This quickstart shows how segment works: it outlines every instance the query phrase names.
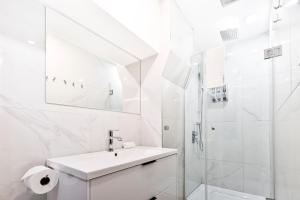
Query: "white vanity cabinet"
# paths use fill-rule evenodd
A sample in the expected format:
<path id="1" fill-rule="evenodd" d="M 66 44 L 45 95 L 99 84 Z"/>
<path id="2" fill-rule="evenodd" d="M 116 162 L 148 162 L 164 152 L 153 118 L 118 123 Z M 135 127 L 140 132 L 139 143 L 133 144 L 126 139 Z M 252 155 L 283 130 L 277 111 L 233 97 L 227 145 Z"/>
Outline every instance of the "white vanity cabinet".
<path id="1" fill-rule="evenodd" d="M 157 156 L 150 156 L 149 158 L 140 160 L 140 162 L 134 164 L 132 163 L 130 167 L 120 167 L 118 161 L 109 169 L 102 169 L 106 172 L 98 172 L 100 176 L 96 175 L 95 171 L 89 176 L 84 177 L 84 173 L 78 174 L 79 173 L 66 172 L 66 166 L 60 168 L 52 162 L 48 163 L 50 167 L 57 168 L 60 174 L 58 186 L 48 194 L 48 200 L 128 200 L 173 200 L 177 200 L 176 187 L 176 179 L 177 179 L 176 166 L 177 161 L 176 150 L 172 150 L 166 154 L 160 154 L 156 152 Z M 120 156 L 126 156 L 123 151 Z M 83 158 L 81 162 L 85 162 Z"/>

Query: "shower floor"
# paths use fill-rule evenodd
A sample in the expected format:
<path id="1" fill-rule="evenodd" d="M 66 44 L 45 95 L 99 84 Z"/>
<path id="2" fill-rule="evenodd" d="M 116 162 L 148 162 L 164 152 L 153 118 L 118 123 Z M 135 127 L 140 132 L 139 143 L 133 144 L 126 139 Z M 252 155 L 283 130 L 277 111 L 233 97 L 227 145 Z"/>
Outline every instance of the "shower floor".
<path id="1" fill-rule="evenodd" d="M 266 198 L 264 197 L 253 195 L 249 194 L 221 188 L 213 186 L 208 186 L 207 189 L 208 187 L 207 193 L 208 191 L 208 200 L 266 200 Z M 189 200 L 205 200 L 205 186 L 206 185 L 202 184 L 186 199 Z"/>

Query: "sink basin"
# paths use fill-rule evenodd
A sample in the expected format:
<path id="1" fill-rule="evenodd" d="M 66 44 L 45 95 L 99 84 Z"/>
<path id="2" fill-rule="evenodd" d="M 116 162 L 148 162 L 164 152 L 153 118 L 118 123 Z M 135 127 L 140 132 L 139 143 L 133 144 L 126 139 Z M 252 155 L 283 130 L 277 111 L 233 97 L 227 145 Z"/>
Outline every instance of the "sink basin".
<path id="1" fill-rule="evenodd" d="M 47 165 L 55 170 L 63 172 L 67 174 L 72 175 L 84 180 L 89 180 L 112 173 L 118 171 L 123 170 L 128 168 L 172 155 L 177 154 L 177 150 L 173 149 L 153 147 L 147 147 L 139 146 L 134 148 L 128 149 L 122 149 L 111 152 L 106 151 L 90 153 L 70 156 L 48 159 L 47 161 Z"/>

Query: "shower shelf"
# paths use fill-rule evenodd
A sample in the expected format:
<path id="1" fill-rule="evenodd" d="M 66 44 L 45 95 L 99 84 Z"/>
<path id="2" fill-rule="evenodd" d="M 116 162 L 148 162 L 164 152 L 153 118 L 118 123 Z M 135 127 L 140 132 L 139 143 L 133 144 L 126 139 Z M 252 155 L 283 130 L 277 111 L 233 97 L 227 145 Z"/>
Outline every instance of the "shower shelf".
<path id="1" fill-rule="evenodd" d="M 208 93 L 211 98 L 211 102 L 214 103 L 224 102 L 228 102 L 228 90 L 227 85 L 223 85 L 223 86 L 211 88 L 208 88 Z"/>

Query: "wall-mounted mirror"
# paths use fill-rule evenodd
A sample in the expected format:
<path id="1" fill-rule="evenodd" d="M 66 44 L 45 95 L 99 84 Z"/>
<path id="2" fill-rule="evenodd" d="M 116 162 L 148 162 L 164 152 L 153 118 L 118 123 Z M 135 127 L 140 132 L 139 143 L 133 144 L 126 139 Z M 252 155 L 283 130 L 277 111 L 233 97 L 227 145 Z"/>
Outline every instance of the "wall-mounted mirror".
<path id="1" fill-rule="evenodd" d="M 46 103 L 80 107 L 140 114 L 140 100 L 141 64 L 140 60 L 85 27 L 51 9 L 47 8 L 46 20 Z"/>

